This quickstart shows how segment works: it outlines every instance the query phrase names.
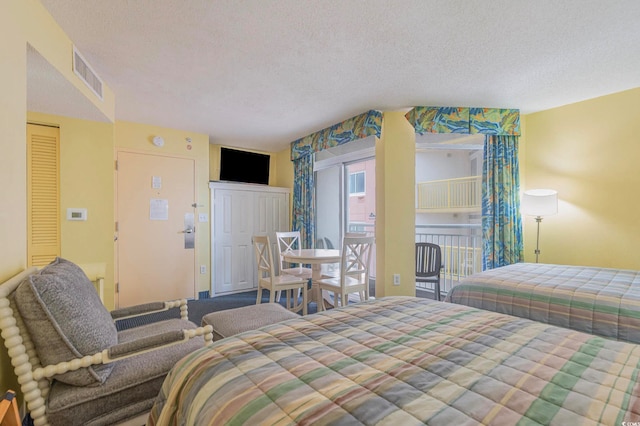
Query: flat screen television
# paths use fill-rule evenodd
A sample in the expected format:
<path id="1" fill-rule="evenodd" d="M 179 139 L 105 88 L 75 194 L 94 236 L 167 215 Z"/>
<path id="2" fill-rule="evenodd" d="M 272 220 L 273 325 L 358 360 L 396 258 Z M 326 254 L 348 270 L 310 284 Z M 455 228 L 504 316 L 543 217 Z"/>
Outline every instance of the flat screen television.
<path id="1" fill-rule="evenodd" d="M 220 167 L 220 181 L 227 181 L 251 183 L 268 185 L 270 156 L 263 154 L 226 148 L 221 148 Z"/>

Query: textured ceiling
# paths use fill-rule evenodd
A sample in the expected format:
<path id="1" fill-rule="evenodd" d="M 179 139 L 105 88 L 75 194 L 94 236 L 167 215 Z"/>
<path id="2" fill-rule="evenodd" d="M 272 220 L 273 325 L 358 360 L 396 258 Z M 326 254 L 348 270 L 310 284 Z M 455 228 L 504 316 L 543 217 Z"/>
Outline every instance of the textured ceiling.
<path id="1" fill-rule="evenodd" d="M 283 150 L 293 140 L 370 109 L 395 110 L 417 105 L 506 107 L 530 113 L 640 86 L 640 0 L 496 0 L 482 1 L 454 0 L 206 0 L 41 0 L 99 76 L 116 94 L 116 119 L 156 125 L 208 134 L 212 143 L 265 150 Z M 29 106 L 55 104 L 53 91 L 29 90 Z"/>

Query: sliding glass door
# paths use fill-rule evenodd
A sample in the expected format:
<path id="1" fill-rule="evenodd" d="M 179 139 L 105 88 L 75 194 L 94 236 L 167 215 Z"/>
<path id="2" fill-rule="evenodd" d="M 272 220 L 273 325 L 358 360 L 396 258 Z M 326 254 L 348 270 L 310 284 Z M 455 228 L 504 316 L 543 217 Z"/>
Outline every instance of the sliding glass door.
<path id="1" fill-rule="evenodd" d="M 370 236 L 375 236 L 375 161 L 373 144 L 368 141 L 369 145 L 345 152 L 344 146 L 340 147 L 342 151 L 325 153 L 323 157 L 317 155 L 315 163 L 315 183 L 316 191 L 315 196 L 316 210 L 316 248 L 341 248 L 342 238 L 346 233 L 363 233 Z M 375 245 L 371 263 L 371 278 L 375 278 Z M 351 147 L 356 148 L 355 142 Z"/>
<path id="2" fill-rule="evenodd" d="M 317 170 L 315 175 L 316 191 L 316 247 L 321 246 L 325 248 L 339 248 L 341 239 L 345 232 L 365 233 L 369 235 L 375 235 L 375 158 L 344 163 L 336 164 Z"/>
<path id="3" fill-rule="evenodd" d="M 345 206 L 346 210 L 345 214 L 346 220 L 346 232 L 366 233 L 368 235 L 375 235 L 375 159 L 366 159 L 345 164 L 346 188 Z"/>

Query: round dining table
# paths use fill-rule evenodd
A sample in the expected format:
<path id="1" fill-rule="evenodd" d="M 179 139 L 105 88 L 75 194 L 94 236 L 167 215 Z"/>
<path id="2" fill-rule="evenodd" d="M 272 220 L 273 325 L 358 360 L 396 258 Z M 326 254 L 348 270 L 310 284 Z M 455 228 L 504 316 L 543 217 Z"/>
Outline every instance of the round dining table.
<path id="1" fill-rule="evenodd" d="M 312 282 L 311 301 L 318 303 L 321 298 L 318 289 L 316 282 L 322 278 L 322 264 L 328 264 L 339 263 L 341 260 L 341 254 L 340 250 L 334 249 L 300 249 L 296 250 L 289 250 L 282 253 L 283 258 L 287 263 L 310 264 L 312 271 Z M 329 302 L 329 298 L 324 298 L 325 302 Z"/>

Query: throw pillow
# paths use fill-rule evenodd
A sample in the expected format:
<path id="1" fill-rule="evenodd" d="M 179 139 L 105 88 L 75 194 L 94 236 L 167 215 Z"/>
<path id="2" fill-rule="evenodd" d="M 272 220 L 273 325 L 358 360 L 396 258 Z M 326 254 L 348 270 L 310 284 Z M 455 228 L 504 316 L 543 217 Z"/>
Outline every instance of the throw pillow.
<path id="1" fill-rule="evenodd" d="M 16 304 L 32 338 L 37 354 L 43 365 L 50 365 L 96 353 L 117 344 L 117 331 L 109 313 L 102 303 L 92 283 L 78 266 L 71 262 L 57 257 L 53 262 L 21 283 L 16 292 Z M 113 368 L 113 363 L 88 367 L 54 376 L 60 381 L 77 386 L 97 385 L 104 382 Z"/>

